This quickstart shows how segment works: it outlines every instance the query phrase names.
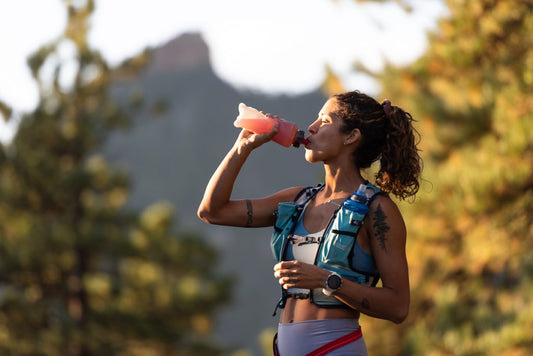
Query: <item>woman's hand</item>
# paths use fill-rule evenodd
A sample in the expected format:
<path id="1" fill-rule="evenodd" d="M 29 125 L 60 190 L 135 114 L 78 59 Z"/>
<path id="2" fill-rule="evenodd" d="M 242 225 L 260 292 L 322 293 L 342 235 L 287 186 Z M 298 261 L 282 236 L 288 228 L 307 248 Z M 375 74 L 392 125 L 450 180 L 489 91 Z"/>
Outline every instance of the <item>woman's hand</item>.
<path id="1" fill-rule="evenodd" d="M 331 272 L 318 267 L 315 265 L 305 263 L 295 260 L 291 261 L 282 261 L 274 266 L 274 275 L 278 280 L 279 284 L 285 289 L 292 288 L 303 288 L 307 289 L 324 288 L 326 279 Z"/>

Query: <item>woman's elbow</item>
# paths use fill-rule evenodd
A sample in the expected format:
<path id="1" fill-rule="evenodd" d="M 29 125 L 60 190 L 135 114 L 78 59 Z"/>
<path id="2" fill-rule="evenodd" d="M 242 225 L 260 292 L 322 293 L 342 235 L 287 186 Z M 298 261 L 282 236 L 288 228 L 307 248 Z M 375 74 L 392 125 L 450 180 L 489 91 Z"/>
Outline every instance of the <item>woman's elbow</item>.
<path id="1" fill-rule="evenodd" d="M 213 219 L 211 215 L 207 209 L 201 205 L 200 206 L 197 211 L 197 214 L 198 218 L 207 223 L 211 224 L 213 223 Z"/>
<path id="2" fill-rule="evenodd" d="M 402 323 L 408 316 L 409 310 L 409 306 L 407 303 L 406 305 L 402 305 L 397 307 L 392 314 L 390 319 L 393 323 L 398 324 Z"/>
<path id="3" fill-rule="evenodd" d="M 200 205 L 197 211 L 197 216 L 203 221 L 209 224 L 216 225 L 228 225 L 228 222 L 226 216 L 222 210 L 216 209 L 211 209 L 207 207 Z"/>

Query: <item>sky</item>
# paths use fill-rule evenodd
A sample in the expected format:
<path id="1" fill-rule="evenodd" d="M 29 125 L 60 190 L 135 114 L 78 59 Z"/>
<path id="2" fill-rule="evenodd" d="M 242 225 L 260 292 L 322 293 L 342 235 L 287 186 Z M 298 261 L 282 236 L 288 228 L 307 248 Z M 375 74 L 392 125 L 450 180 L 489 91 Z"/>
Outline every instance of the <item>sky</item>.
<path id="1" fill-rule="evenodd" d="M 427 32 L 437 29 L 437 20 L 447 15 L 443 0 L 406 0 L 414 10 L 407 14 L 397 3 L 377 4 L 359 4 L 353 0 L 139 0 L 95 0 L 95 12 L 91 19 L 89 42 L 113 67 L 149 47 L 159 46 L 187 31 L 201 33 L 210 50 L 211 63 L 216 74 L 235 87 L 273 94 L 299 94 L 315 90 L 324 80 L 326 62 L 338 74 L 347 90 L 359 89 L 371 94 L 379 90 L 376 83 L 365 76 L 352 72 L 353 62 L 357 60 L 373 71 L 380 71 L 386 62 L 403 65 L 413 62 L 423 54 L 427 45 Z M 0 113 L 0 142 L 10 142 L 21 114 L 33 110 L 38 102 L 39 92 L 26 63 L 26 57 L 42 45 L 59 38 L 66 25 L 66 12 L 63 0 L 0 0 L 0 100 L 14 108 L 14 116 L 6 123 Z M 68 81 L 69 66 L 75 53 L 66 43 L 57 60 L 65 64 L 65 81 Z M 73 4 L 82 3 L 86 0 L 70 0 Z"/>

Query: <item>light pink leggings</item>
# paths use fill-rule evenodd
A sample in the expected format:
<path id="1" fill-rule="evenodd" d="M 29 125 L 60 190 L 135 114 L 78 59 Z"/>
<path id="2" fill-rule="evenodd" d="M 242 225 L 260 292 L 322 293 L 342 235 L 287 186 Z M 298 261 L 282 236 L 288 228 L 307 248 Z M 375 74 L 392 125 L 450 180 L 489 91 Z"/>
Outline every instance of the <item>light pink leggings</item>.
<path id="1" fill-rule="evenodd" d="M 360 328 L 358 320 L 354 319 L 327 319 L 323 320 L 318 320 L 279 324 L 278 327 L 278 347 L 280 356 L 303 356 L 327 343 L 352 332 Z M 366 345 L 363 338 L 361 338 L 337 349 L 328 354 L 328 356 L 368 356 Z"/>

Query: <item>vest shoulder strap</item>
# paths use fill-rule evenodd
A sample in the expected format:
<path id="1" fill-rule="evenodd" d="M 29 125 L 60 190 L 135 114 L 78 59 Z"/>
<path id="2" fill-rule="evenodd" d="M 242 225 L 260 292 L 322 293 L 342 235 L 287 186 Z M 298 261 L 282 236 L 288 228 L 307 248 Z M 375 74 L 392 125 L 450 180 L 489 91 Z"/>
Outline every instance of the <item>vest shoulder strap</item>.
<path id="1" fill-rule="evenodd" d="M 304 205 L 310 200 L 324 187 L 324 183 L 321 183 L 315 186 L 309 186 L 303 189 L 299 193 L 295 198 L 294 200 L 295 204 L 300 205 Z"/>

